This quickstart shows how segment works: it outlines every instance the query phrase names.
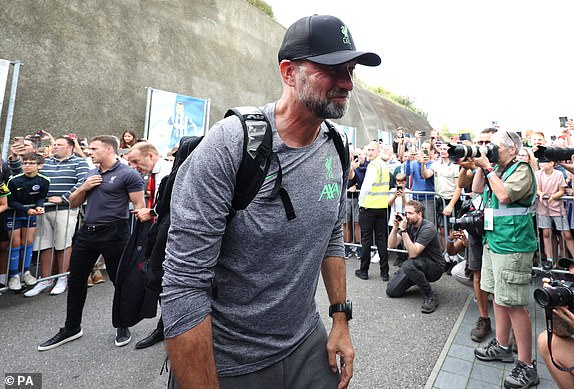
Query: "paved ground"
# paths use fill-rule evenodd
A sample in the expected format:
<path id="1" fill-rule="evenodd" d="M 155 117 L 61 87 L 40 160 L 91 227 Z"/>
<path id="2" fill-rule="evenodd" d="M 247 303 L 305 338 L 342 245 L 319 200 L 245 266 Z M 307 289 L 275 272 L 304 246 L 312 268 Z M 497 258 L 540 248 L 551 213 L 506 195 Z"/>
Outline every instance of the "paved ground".
<path id="1" fill-rule="evenodd" d="M 428 315 L 421 314 L 422 293 L 415 288 L 405 298 L 389 299 L 384 292 L 385 283 L 379 277 L 378 265 L 372 264 L 369 280 L 364 281 L 354 277 L 354 271 L 358 266 L 358 261 L 353 257 L 347 261 L 348 293 L 354 303 L 354 318 L 350 324 L 357 355 L 351 388 L 421 388 L 425 387 L 450 388 L 476 387 L 476 382 L 468 379 L 481 368 L 471 359 L 472 347 L 468 334 L 476 316 L 472 310 L 475 304 L 469 301 L 470 291 L 446 275 L 434 285 L 441 304 L 435 313 Z M 38 372 L 43 374 L 44 388 L 163 388 L 167 381 L 167 375 L 160 373 L 166 354 L 162 344 L 145 350 L 135 350 L 134 343 L 149 333 L 155 326 L 155 320 L 147 320 L 132 328 L 133 342 L 121 349 L 114 346 L 115 332 L 111 326 L 112 287 L 110 281 L 89 289 L 83 324 L 84 337 L 51 351 L 37 352 L 37 345 L 55 334 L 64 321 L 66 294 L 55 296 L 45 294 L 29 299 L 8 292 L 0 297 L 0 365 L 3 372 Z M 323 319 L 329 327 L 330 320 L 326 313 L 328 304 L 324 288 L 320 283 L 317 296 Z M 486 386 L 490 379 L 487 375 L 485 382 L 478 382 L 483 389 L 501 386 Z"/>

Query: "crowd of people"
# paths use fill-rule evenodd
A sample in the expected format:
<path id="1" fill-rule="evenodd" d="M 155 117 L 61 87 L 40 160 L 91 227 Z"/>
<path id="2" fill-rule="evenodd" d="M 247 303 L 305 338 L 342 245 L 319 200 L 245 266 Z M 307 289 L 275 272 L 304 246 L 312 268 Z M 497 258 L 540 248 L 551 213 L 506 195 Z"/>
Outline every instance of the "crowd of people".
<path id="1" fill-rule="evenodd" d="M 495 128 L 484 129 L 475 139 L 443 138 L 439 131 L 421 132 L 398 128 L 392 143 L 376 141 L 350 151 L 350 169 L 333 163 L 338 153 L 324 119 L 337 119 L 345 115 L 355 65 L 379 66 L 380 56 L 356 50 L 347 27 L 336 17 L 316 15 L 299 20 L 287 30 L 278 57 L 284 92 L 279 100 L 262 107 L 272 123 L 276 150 L 268 179 L 249 208 L 230 217 L 236 171 L 243 154 L 243 132 L 236 116 L 217 123 L 182 166 L 173 189 L 171 225 L 163 269 L 162 316 L 155 331 L 137 348 L 148 347 L 165 338 L 171 366 L 169 387 L 273 387 L 278 385 L 288 387 L 347 387 L 353 375 L 354 351 L 347 322 L 352 319 L 352 305 L 346 296 L 345 259 L 355 255 L 361 262 L 354 275 L 368 281 L 370 264 L 378 264 L 388 297 L 397 298 L 416 285 L 423 293 L 421 312 L 431 315 L 439 306 L 439 296 L 432 284 L 448 273 L 472 286 L 481 315 L 469 336 L 479 344 L 473 353 L 479 360 L 513 362 L 516 349 L 518 362 L 505 380 L 505 388 L 527 388 L 540 382 L 532 354 L 532 325 L 527 307 L 533 264 L 540 263 L 548 270 L 562 266 L 574 274 L 574 261 L 556 258 L 574 256 L 573 217 L 565 216 L 572 202 L 562 197 L 572 194 L 573 163 L 534 157 L 533 151 L 546 144 L 545 133 L 520 134 Z M 120 257 L 130 235 L 130 202 L 134 219 L 143 223 L 155 220 L 154 201 L 162 178 L 170 172 L 171 165 L 150 142 L 138 141 L 135 132 L 127 130 L 118 138 L 102 134 L 87 141 L 70 134 L 55 137 L 45 131 L 15 140 L 1 169 L 4 182 L 0 187 L 0 211 L 4 218 L 0 262 L 0 283 L 31 298 L 47 290 L 59 295 L 68 289 L 65 324 L 55 335 L 38 346 L 39 351 L 50 350 L 83 336 L 81 321 L 88 286 L 102 279 L 98 260 L 104 259 L 108 277 L 114 283 Z M 325 283 L 333 322 L 329 334 L 319 317 L 314 300 L 320 272 Z M 573 387 L 574 376 L 552 366 L 543 333 L 538 344 L 553 379 L 564 387 Z M 306 181 L 309 193 L 322 193 L 318 199 L 292 192 L 292 205 L 299 217 L 284 218 L 285 187 L 299 188 Z M 561 364 L 572 364 L 572 339 L 560 339 L 553 351 Z M 471 208 L 477 212 L 484 230 L 466 232 L 458 219 Z M 573 121 L 569 121 L 563 131 L 548 142 L 553 147 L 572 146 Z M 448 152 L 457 145 L 480 146 L 473 158 L 454 158 Z M 129 327 L 116 328 L 115 346 L 122 347 L 131 341 Z M 488 294 L 494 295 L 495 337 L 485 342 L 493 330 L 489 316 Z M 574 314 L 558 306 L 556 315 L 574 329 Z M 344 190 L 323 200 L 323 189 L 347 186 Z M 35 252 L 39 261 L 39 280 L 30 271 Z M 389 249 L 396 253 L 397 272 L 391 275 Z M 316 166 L 325 166 L 327 172 L 322 180 L 317 180 Z M 496 145 L 497 159 L 487 158 L 489 144 Z M 537 236 L 543 249 L 537 254 Z"/>
<path id="2" fill-rule="evenodd" d="M 422 313 L 432 313 L 440 302 L 430 285 L 446 272 L 473 288 L 480 316 L 470 334 L 472 340 L 482 343 L 493 331 L 489 314 L 488 294 L 494 295 L 493 307 L 497 325 L 495 337 L 475 350 L 476 358 L 487 361 L 514 362 L 513 352 L 518 352 L 518 362 L 505 381 L 506 387 L 527 387 L 539 383 L 535 363 L 532 359 L 531 323 L 527 308 L 529 298 L 529 285 L 534 269 L 568 271 L 572 262 L 556 260 L 574 257 L 572 233 L 574 229 L 572 206 L 572 195 L 574 166 L 572 162 L 548 158 L 548 152 L 542 152 L 537 159 L 533 153 L 543 147 L 567 148 L 573 146 L 570 133 L 574 128 L 572 120 L 548 143 L 544 132 L 534 132 L 523 138 L 518 133 L 491 128 L 484 129 L 474 140 L 443 139 L 437 131 L 431 131 L 429 138 L 416 131 L 411 138 L 406 129 L 398 128 L 392 146 L 374 141 L 352 151 L 352 166 L 347 193 L 347 215 L 345 228 L 346 256 L 356 255 L 361 261 L 355 276 L 367 280 L 370 263 L 379 263 L 381 279 L 389 282 L 386 289 L 388 297 L 399 297 L 411 286 L 418 286 L 423 292 Z M 476 145 L 480 152 L 475 158 L 460 158 L 453 147 Z M 394 264 L 400 268 L 390 278 L 387 249 L 401 248 Z M 560 376 L 572 384 L 572 375 L 556 369 L 547 359 L 547 366 L 554 377 Z M 569 318 L 569 324 L 574 327 L 573 314 L 567 309 L 560 309 L 561 314 Z M 480 212 L 481 218 L 464 220 L 465 215 Z M 496 149 L 496 158 L 487 158 L 493 144 Z M 477 232 L 475 226 L 484 222 L 484 230 Z"/>

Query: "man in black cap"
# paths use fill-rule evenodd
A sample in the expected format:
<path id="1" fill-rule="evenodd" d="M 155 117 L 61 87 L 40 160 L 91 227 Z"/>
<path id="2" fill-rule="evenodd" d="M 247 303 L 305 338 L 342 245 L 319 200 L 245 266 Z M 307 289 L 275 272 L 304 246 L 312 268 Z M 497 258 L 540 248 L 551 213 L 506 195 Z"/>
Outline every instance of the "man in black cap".
<path id="1" fill-rule="evenodd" d="M 347 300 L 342 225 L 345 215 L 346 184 L 338 154 L 324 119 L 338 119 L 345 114 L 353 84 L 353 71 L 356 64 L 375 66 L 380 64 L 379 55 L 356 51 L 350 32 L 337 17 L 315 15 L 298 20 L 287 30 L 278 57 L 284 92 L 279 100 L 261 107 L 272 126 L 273 146 L 282 170 L 282 187 L 289 191 L 296 218 L 290 220 L 286 218 L 281 199 L 271 195 L 279 169 L 277 161 L 272 164 L 266 181 L 250 205 L 228 221 L 237 171 L 243 152 L 243 130 L 238 117 L 232 115 L 213 126 L 204 139 L 181 167 L 172 194 L 172 216 L 164 266 L 162 309 L 167 349 L 172 365 L 169 387 L 190 388 L 216 387 L 227 388 L 346 388 L 352 378 L 354 353 L 348 326 L 352 304 Z M 333 320 L 329 336 L 321 320 L 314 300 L 320 271 L 331 303 L 329 313 Z M 307 183 L 305 192 L 297 192 L 301 182 Z"/>

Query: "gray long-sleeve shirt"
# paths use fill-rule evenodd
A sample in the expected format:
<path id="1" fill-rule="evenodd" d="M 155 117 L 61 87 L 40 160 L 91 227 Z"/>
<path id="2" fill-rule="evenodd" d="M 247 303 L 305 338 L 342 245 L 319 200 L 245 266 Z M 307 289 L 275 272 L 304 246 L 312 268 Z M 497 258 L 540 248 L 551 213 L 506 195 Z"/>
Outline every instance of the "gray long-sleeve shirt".
<path id="1" fill-rule="evenodd" d="M 289 192 L 297 217 L 288 222 L 280 197 L 269 198 L 275 182 L 277 166 L 272 164 L 268 176 L 259 193 L 246 209 L 238 212 L 230 223 L 225 223 L 233 195 L 236 175 L 242 156 L 243 132 L 240 122 L 234 115 L 217 123 L 179 170 L 172 196 L 171 224 L 164 263 L 162 310 L 166 336 L 174 337 L 191 329 L 212 313 L 214 350 L 218 374 L 223 376 L 244 374 L 264 368 L 282 359 L 306 338 L 317 324 L 319 317 L 314 300 L 322 261 L 326 256 L 343 256 L 342 223 L 345 213 L 342 167 L 334 143 L 327 136 L 327 128 L 324 124 L 316 140 L 306 147 L 292 148 L 283 143 L 275 129 L 274 103 L 263 108 L 273 127 L 273 148 L 279 157 L 283 174 L 283 187 Z M 216 286 L 217 296 L 213 300 L 209 291 L 212 284 Z"/>

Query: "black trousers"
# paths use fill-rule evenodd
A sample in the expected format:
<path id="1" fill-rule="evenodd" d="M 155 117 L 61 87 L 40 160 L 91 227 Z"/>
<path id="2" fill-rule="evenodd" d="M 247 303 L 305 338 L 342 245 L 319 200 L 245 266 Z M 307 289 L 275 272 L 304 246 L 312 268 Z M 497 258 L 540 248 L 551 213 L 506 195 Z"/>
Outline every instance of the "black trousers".
<path id="1" fill-rule="evenodd" d="M 416 259 L 409 259 L 403 263 L 401 267 L 390 281 L 387 286 L 386 292 L 389 297 L 400 297 L 411 287 L 416 285 L 423 291 L 426 296 L 433 292 L 429 283 L 439 280 L 443 273 L 443 270 L 439 264 L 428 259 L 414 258 Z"/>
<path id="2" fill-rule="evenodd" d="M 368 272 L 370 266 L 371 254 L 371 247 L 373 243 L 373 233 L 375 238 L 375 242 L 380 260 L 379 264 L 381 273 L 382 274 L 388 275 L 389 271 L 387 246 L 388 228 L 388 217 L 387 208 L 377 209 L 370 209 L 360 207 L 359 222 L 361 233 L 362 254 L 360 259 L 361 263 L 360 268 L 363 272 Z"/>
<path id="3" fill-rule="evenodd" d="M 70 263 L 70 274 L 68 278 L 67 313 L 65 327 L 71 330 L 81 326 L 82 314 L 87 294 L 87 279 L 100 254 L 104 257 L 109 278 L 115 285 L 115 278 L 120 258 L 129 238 L 130 231 L 128 220 L 113 223 L 108 225 L 95 227 L 84 225 L 75 233 L 72 243 L 72 249 Z"/>

